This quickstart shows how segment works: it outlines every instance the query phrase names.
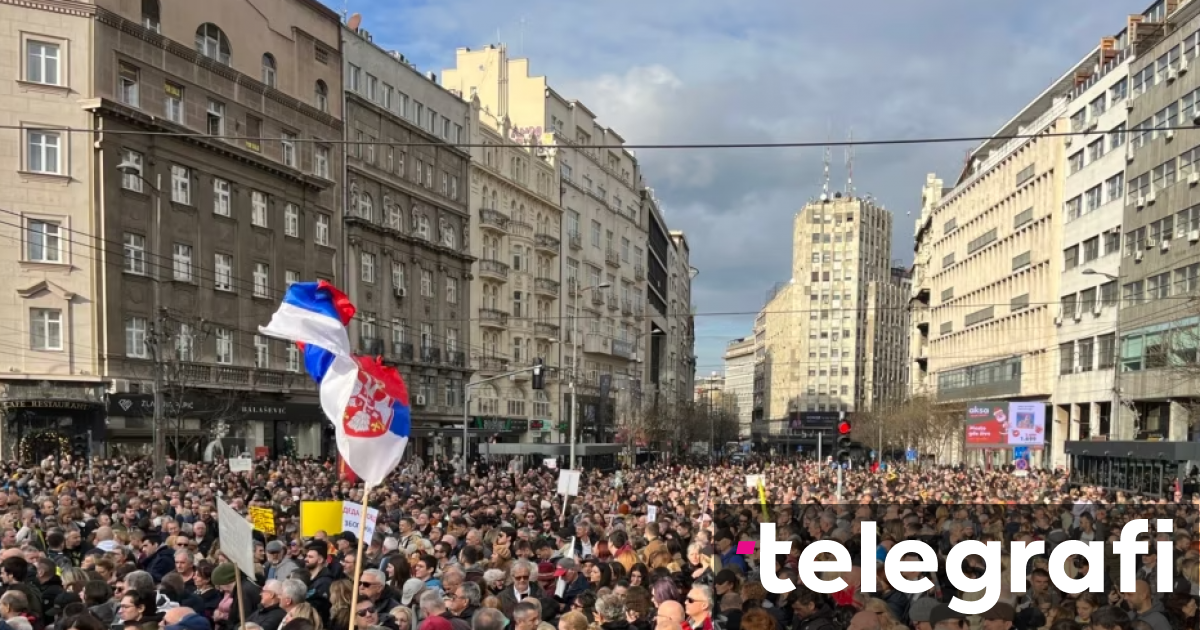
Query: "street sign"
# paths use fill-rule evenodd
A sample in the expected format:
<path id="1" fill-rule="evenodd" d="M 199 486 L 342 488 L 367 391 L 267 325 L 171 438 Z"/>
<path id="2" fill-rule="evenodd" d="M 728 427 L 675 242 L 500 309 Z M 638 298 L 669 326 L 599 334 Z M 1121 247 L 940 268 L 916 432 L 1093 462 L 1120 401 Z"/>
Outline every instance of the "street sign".
<path id="1" fill-rule="evenodd" d="M 914 448 L 910 448 L 906 450 L 905 456 L 906 461 L 911 462 L 917 461 L 918 457 L 918 450 Z"/>

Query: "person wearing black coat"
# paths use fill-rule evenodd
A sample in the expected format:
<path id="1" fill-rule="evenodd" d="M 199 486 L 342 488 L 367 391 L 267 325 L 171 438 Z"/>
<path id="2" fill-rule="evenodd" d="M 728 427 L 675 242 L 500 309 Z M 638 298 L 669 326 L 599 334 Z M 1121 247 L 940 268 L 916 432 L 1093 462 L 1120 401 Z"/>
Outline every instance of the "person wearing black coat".
<path id="1" fill-rule="evenodd" d="M 139 568 L 149 573 L 157 584 L 165 575 L 175 570 L 174 551 L 161 545 L 161 540 L 157 535 L 147 534 L 142 543 L 143 558 L 139 563 Z"/>

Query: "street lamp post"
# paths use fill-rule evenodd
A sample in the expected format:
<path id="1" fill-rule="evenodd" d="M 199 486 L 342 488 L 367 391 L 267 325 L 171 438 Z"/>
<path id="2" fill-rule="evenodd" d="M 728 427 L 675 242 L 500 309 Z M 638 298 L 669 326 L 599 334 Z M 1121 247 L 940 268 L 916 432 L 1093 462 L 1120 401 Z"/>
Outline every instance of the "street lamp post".
<path id="1" fill-rule="evenodd" d="M 153 440 L 153 474 L 159 480 L 166 474 L 164 437 L 162 429 L 163 419 L 163 374 L 162 337 L 165 332 L 165 319 L 162 314 L 161 297 L 161 262 L 150 263 L 154 267 L 153 285 L 153 305 L 155 324 L 153 332 L 149 337 L 154 367 L 153 416 L 152 432 Z M 153 185 L 143 175 L 143 170 L 140 164 L 127 160 L 122 160 L 115 169 L 122 174 L 135 177 L 154 191 L 154 219 L 151 255 L 156 261 L 162 261 L 161 244 L 161 211 L 163 191 L 161 185 L 161 173 L 156 173 Z"/>
<path id="2" fill-rule="evenodd" d="M 574 292 L 574 313 L 572 319 L 572 335 L 571 344 L 572 348 L 571 373 L 571 378 L 569 382 L 570 394 L 569 462 L 568 460 L 568 469 L 575 469 L 576 453 L 577 400 L 576 387 L 576 380 L 578 369 L 578 360 L 577 362 L 579 339 L 578 327 L 579 311 L 578 300 L 581 295 L 588 291 L 605 289 L 611 287 L 611 282 L 601 282 L 596 285 L 585 287 Z"/>
<path id="3" fill-rule="evenodd" d="M 1119 385 L 1121 372 L 1120 357 L 1121 340 L 1120 335 L 1120 316 L 1121 300 L 1118 287 L 1116 314 L 1114 321 L 1114 329 L 1113 368 L 1114 372 L 1113 379 L 1113 398 L 1110 422 L 1114 426 L 1120 427 L 1121 411 L 1121 398 Z M 1114 282 L 1119 282 L 1119 277 L 1115 275 L 1098 271 L 1092 268 L 1082 270 L 1082 275 L 1100 275 Z M 1084 435 L 1079 437 L 1084 440 Z M 1098 299 L 1103 299 L 1101 295 Z"/>

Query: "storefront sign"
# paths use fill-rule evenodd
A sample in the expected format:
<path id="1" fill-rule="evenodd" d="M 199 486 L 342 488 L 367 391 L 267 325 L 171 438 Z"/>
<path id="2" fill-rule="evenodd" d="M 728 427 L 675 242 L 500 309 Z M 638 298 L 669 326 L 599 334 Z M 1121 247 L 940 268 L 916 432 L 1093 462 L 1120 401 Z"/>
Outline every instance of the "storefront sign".
<path id="1" fill-rule="evenodd" d="M 491 432 L 507 433 L 512 432 L 525 432 L 529 430 L 529 421 L 524 419 L 512 419 L 493 417 L 477 417 L 472 420 L 471 428 Z"/>
<path id="2" fill-rule="evenodd" d="M 46 409 L 69 410 L 91 410 L 98 407 L 100 403 L 95 403 L 61 400 L 8 400 L 0 402 L 0 406 L 4 409 Z"/>
<path id="3" fill-rule="evenodd" d="M 321 419 L 323 415 L 317 402 L 307 403 L 264 401 L 234 401 L 200 397 L 190 397 L 179 401 L 164 401 L 164 413 L 172 415 L 188 414 L 203 415 L 212 415 L 217 414 L 235 419 L 254 420 L 302 420 Z M 154 397 L 148 394 L 110 394 L 108 408 L 109 415 L 124 417 L 154 415 Z"/>

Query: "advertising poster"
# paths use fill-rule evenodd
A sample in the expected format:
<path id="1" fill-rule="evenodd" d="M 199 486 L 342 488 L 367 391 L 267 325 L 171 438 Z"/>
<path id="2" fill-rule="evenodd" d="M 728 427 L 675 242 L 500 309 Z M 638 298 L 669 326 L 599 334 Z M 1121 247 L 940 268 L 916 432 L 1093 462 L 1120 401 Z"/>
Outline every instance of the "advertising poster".
<path id="1" fill-rule="evenodd" d="M 1012 447 L 1043 448 L 1045 441 L 1045 402 L 1035 402 L 987 401 L 973 403 L 967 408 L 965 420 L 965 440 L 968 448 L 1007 448 Z"/>

